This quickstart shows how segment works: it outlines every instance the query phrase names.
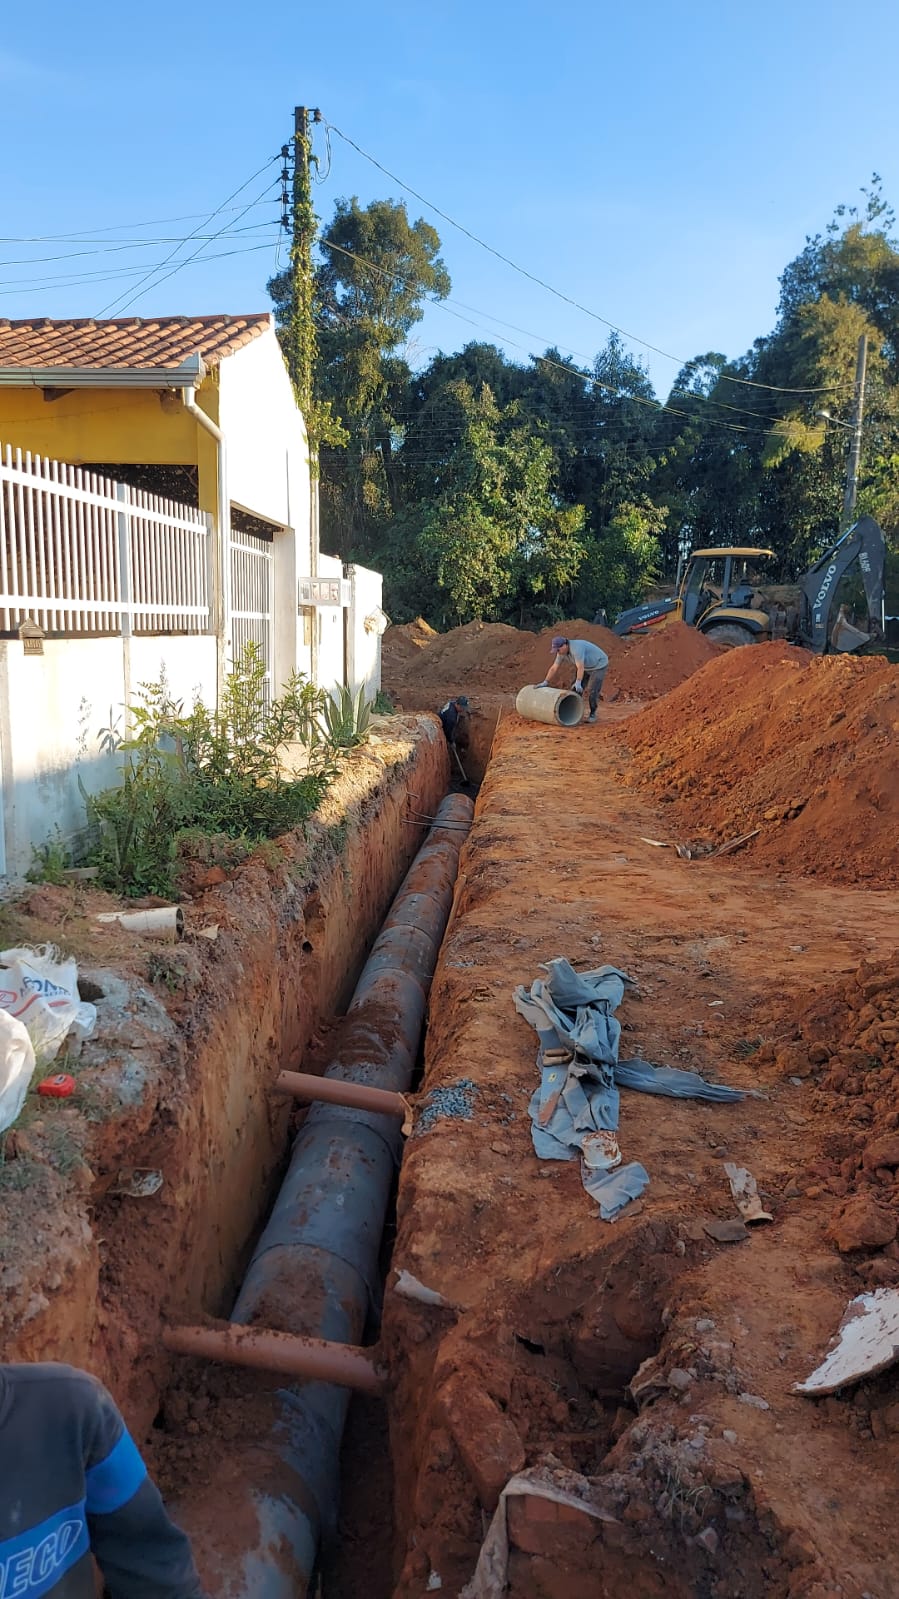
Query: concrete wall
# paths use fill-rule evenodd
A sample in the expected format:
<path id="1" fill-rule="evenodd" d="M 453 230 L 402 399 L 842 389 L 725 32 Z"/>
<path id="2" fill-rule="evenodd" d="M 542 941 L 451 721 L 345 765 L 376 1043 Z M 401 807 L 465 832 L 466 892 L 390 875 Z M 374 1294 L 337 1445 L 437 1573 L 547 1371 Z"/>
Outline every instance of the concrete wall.
<path id="1" fill-rule="evenodd" d="M 118 765 L 113 757 L 100 754 L 97 733 L 111 724 L 125 732 L 125 705 L 141 684 L 158 681 L 163 673 L 174 696 L 189 705 L 198 696 L 214 704 L 216 688 L 216 644 L 212 635 L 188 637 L 107 638 L 45 641 L 43 656 L 25 658 L 21 641 L 0 641 L 0 772 L 4 822 L 2 842 L 5 859 L 0 868 L 11 876 L 22 876 L 32 863 L 32 850 L 58 835 L 69 841 L 86 825 L 85 809 L 78 777 L 92 793 L 117 781 Z"/>
<path id="2" fill-rule="evenodd" d="M 382 575 L 359 566 L 351 566 L 346 569 L 351 582 L 352 602 L 346 621 L 346 681 L 355 693 L 364 686 L 366 699 L 374 700 L 381 686 L 381 610 L 383 583 Z"/>
<path id="3" fill-rule="evenodd" d="M 318 627 L 319 649 L 318 680 L 322 688 L 330 691 L 344 682 L 344 608 L 327 606 L 317 609 L 314 624 Z M 337 558 L 321 554 L 318 563 L 319 575 L 324 578 L 343 579 L 343 563 Z"/>
<path id="4" fill-rule="evenodd" d="M 220 365 L 218 423 L 227 437 L 229 494 L 232 502 L 282 527 L 296 529 L 298 559 L 307 569 L 310 554 L 310 487 L 307 438 L 302 417 L 296 407 L 291 385 L 273 327 L 239 350 Z"/>

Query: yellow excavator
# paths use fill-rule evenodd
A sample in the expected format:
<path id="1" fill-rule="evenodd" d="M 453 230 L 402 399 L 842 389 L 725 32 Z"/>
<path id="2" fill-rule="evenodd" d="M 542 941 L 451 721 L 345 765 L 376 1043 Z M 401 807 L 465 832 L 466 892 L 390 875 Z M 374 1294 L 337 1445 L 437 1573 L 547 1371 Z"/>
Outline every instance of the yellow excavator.
<path id="1" fill-rule="evenodd" d="M 761 563 L 775 557 L 772 550 L 753 547 L 726 547 L 695 550 L 688 558 L 676 597 L 649 602 L 620 614 L 613 629 L 619 636 L 649 632 L 677 620 L 695 627 L 719 645 L 734 647 L 783 636 L 819 654 L 857 650 L 884 637 L 885 541 L 880 527 L 869 517 L 862 517 L 798 580 L 798 603 L 789 607 L 765 594 Z M 847 614 L 848 606 L 837 603 L 839 583 L 857 562 L 868 606 L 865 627 L 856 626 Z M 830 621 L 836 605 L 838 615 Z"/>

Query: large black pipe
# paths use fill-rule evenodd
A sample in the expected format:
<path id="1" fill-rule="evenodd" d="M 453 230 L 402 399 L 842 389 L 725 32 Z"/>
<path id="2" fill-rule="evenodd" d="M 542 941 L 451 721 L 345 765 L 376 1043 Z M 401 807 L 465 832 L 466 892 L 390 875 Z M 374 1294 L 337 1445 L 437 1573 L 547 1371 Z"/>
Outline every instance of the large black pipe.
<path id="1" fill-rule="evenodd" d="M 396 1118 L 319 1102 L 311 1110 L 293 1148 L 289 1168 L 233 1309 L 231 1322 L 350 1345 L 361 1343 L 369 1309 L 377 1299 L 380 1242 L 402 1138 Z M 303 1599 L 309 1589 L 319 1544 L 335 1527 L 341 1439 L 350 1395 L 347 1388 L 309 1381 L 274 1390 L 273 1420 L 267 1434 L 229 1443 L 221 1474 L 177 1510 L 193 1542 L 208 1591 L 216 1599 Z M 416 1063 L 429 986 L 450 912 L 460 850 L 474 811 L 471 800 L 455 794 L 443 800 L 433 826 L 401 886 L 360 977 L 326 1075 L 401 1092 L 409 1088 Z M 227 1537 L 221 1526 L 224 1489 L 229 1503 Z"/>

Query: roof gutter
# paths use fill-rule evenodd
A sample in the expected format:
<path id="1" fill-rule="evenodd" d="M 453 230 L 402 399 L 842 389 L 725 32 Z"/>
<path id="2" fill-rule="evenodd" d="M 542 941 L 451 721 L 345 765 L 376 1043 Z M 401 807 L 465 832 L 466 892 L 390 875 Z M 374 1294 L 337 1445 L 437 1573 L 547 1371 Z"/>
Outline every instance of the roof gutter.
<path id="1" fill-rule="evenodd" d="M 188 357 L 176 368 L 144 368 L 52 366 L 44 367 L 0 367 L 0 387 L 72 389 L 192 389 L 201 383 L 206 374 L 206 366 L 198 353 Z"/>

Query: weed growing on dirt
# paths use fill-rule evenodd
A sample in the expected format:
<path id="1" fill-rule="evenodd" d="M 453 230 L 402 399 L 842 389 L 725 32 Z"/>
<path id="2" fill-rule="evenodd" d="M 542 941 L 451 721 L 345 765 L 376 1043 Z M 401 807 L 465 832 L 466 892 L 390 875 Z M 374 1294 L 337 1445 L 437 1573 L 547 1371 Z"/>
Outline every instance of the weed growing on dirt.
<path id="1" fill-rule="evenodd" d="M 123 740 L 111 725 L 100 737 L 125 757 L 121 784 L 94 797 L 81 790 L 97 841 L 90 860 L 98 866 L 101 885 L 123 895 L 174 894 L 176 857 L 199 835 L 229 839 L 247 851 L 300 825 L 315 810 L 337 769 L 337 752 L 363 740 L 370 712 L 362 697 L 338 704 L 298 673 L 292 676 L 279 698 L 268 704 L 265 665 L 258 646 L 249 644 L 227 679 L 220 709 L 212 712 L 199 700 L 189 712 L 171 697 L 166 681 L 144 685 L 131 711 L 132 735 Z M 301 777 L 284 777 L 280 751 L 291 741 L 303 744 L 307 766 Z"/>
<path id="2" fill-rule="evenodd" d="M 35 883 L 44 882 L 56 885 L 62 884 L 66 881 L 65 872 L 72 864 L 70 851 L 57 827 L 54 835 L 40 846 L 32 846 L 32 863 L 25 875 L 28 882 Z"/>
<path id="3" fill-rule="evenodd" d="M 46 1152 L 49 1163 L 60 1175 L 67 1175 L 83 1164 L 84 1150 L 84 1131 L 73 1125 L 69 1117 L 64 1120 L 55 1116 L 50 1112 L 45 1112 L 43 1129 L 41 1135 L 41 1142 Z"/>
<path id="4" fill-rule="evenodd" d="M 148 980 L 154 985 L 163 986 L 171 993 L 181 992 L 186 988 L 188 980 L 187 974 L 176 958 L 162 950 L 149 955 L 147 966 Z"/>
<path id="5" fill-rule="evenodd" d="M 39 1183 L 46 1170 L 41 1163 L 27 1157 L 19 1157 L 14 1160 L 0 1160 L 0 1192 L 21 1192 Z"/>
<path id="6" fill-rule="evenodd" d="M 380 715 L 392 715 L 396 714 L 394 703 L 390 695 L 381 690 L 379 690 L 373 703 L 372 710 L 373 714 Z"/>

